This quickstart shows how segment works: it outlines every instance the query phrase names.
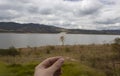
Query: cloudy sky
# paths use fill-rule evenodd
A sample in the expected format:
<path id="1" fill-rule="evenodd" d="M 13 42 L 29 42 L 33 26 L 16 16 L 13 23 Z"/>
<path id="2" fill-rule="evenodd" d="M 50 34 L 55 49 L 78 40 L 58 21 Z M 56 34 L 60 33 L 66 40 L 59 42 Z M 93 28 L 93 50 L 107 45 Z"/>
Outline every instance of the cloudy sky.
<path id="1" fill-rule="evenodd" d="M 51 25 L 67 28 L 87 29 L 120 29 L 120 0 L 0 0 L 0 22 L 11 22 L 28 23 L 37 23 Z"/>

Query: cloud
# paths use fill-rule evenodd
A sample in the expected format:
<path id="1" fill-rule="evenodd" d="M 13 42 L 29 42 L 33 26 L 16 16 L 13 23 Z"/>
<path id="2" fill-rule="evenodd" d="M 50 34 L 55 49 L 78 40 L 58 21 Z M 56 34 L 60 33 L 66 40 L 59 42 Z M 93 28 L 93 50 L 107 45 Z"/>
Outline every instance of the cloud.
<path id="1" fill-rule="evenodd" d="M 115 3 L 111 5 L 111 4 L 104 5 L 104 7 L 100 12 L 98 16 L 94 19 L 94 23 L 98 24 L 99 25 L 103 27 L 101 28 L 107 27 L 105 28 L 109 28 L 108 29 L 112 27 L 112 28 L 116 28 L 116 30 L 119 26 L 120 28 L 120 12 L 119 14 L 120 10 L 119 7 L 120 7 L 119 3 L 120 5 L 120 1 L 115 1 L 113 2 L 113 0 L 109 0 L 112 1 L 112 3 Z M 116 26 L 117 23 L 117 28 Z"/>
<path id="2" fill-rule="evenodd" d="M 114 0 L 108 0 L 110 1 L 106 0 L 98 0 L 101 2 L 106 5 L 115 5 L 116 4 Z"/>
<path id="3" fill-rule="evenodd" d="M 107 24 L 105 25 L 110 24 L 115 24 L 120 22 L 120 17 L 116 17 L 116 18 L 109 19 L 109 18 L 105 20 L 100 20 L 102 21 L 98 20 L 100 21 L 96 21 L 96 23 L 101 24 Z"/>
<path id="4" fill-rule="evenodd" d="M 26 6 L 24 5 L 27 3 L 23 3 L 26 1 L 22 0 L 21 1 L 13 0 L 12 2 L 9 0 L 3 0 L 5 1 L 0 0 L 0 20 L 3 21 L 5 20 L 10 21 L 13 19 L 18 18 L 25 15 L 22 13 L 25 13 Z M 27 14 L 27 13 L 26 12 L 26 14 Z"/>
<path id="5" fill-rule="evenodd" d="M 102 3 L 97 0 L 83 0 L 81 4 L 80 13 L 85 14 L 91 14 L 95 13 L 102 7 Z"/>
<path id="6" fill-rule="evenodd" d="M 98 29 L 108 28 L 109 30 L 110 26 L 117 28 L 116 27 L 116 23 L 118 28 L 119 25 L 120 27 L 120 8 L 119 10 L 120 5 L 120 1 L 118 0 L 117 1 L 113 0 L 53 0 L 15 0 L 0 0 L 0 21 L 11 21 L 23 23 L 39 23 L 53 25 L 61 27 L 70 28 L 90 29 Z"/>

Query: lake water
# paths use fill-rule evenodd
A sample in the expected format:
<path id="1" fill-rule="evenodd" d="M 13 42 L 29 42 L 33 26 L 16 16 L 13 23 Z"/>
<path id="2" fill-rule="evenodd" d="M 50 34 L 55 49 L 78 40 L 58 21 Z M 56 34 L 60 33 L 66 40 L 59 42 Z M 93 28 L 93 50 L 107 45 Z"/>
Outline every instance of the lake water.
<path id="1" fill-rule="evenodd" d="M 7 33 L 0 33 L 0 48 L 8 48 L 12 46 L 15 46 L 16 48 L 20 48 L 29 46 L 34 47 L 42 46 L 51 45 L 61 45 L 61 43 L 60 38 L 61 34 L 23 34 Z M 66 34 L 65 37 L 65 41 L 64 41 L 66 45 L 82 44 L 101 44 L 108 43 L 112 43 L 115 38 L 120 37 L 120 35 L 96 35 L 80 34 Z"/>

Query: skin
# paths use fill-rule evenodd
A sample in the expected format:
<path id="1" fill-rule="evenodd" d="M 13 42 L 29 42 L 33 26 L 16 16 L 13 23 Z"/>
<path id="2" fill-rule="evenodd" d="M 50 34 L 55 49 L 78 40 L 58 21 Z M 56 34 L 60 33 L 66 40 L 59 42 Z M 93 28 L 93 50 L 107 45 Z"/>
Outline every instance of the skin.
<path id="1" fill-rule="evenodd" d="M 62 72 L 61 69 L 62 66 L 64 62 L 64 58 L 60 57 L 50 57 L 52 58 L 48 58 L 38 65 L 36 66 L 34 76 L 60 76 Z"/>

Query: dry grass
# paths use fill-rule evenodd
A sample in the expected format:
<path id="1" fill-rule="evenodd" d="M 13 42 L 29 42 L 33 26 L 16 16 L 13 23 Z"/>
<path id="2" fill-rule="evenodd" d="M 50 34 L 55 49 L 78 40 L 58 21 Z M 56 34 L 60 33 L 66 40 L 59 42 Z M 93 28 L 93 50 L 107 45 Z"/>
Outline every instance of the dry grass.
<path id="1" fill-rule="evenodd" d="M 0 61 L 2 61 L 10 64 L 15 61 L 15 63 L 20 64 L 24 64 L 34 62 L 38 63 L 45 59 L 46 58 L 53 56 L 63 56 L 66 60 L 67 61 L 80 62 L 80 63 L 93 68 L 100 70 L 105 72 L 108 76 L 114 74 L 117 70 L 119 73 L 120 69 L 120 65 L 116 65 L 118 66 L 116 67 L 113 66 L 115 62 L 120 62 L 120 60 L 116 59 L 117 53 L 111 49 L 111 45 L 107 44 L 99 45 L 90 44 L 92 45 L 73 45 L 57 46 L 46 46 L 36 47 L 20 48 L 16 49 L 20 52 L 20 55 L 15 57 L 16 58 L 9 56 L 2 56 L 0 57 Z"/>

